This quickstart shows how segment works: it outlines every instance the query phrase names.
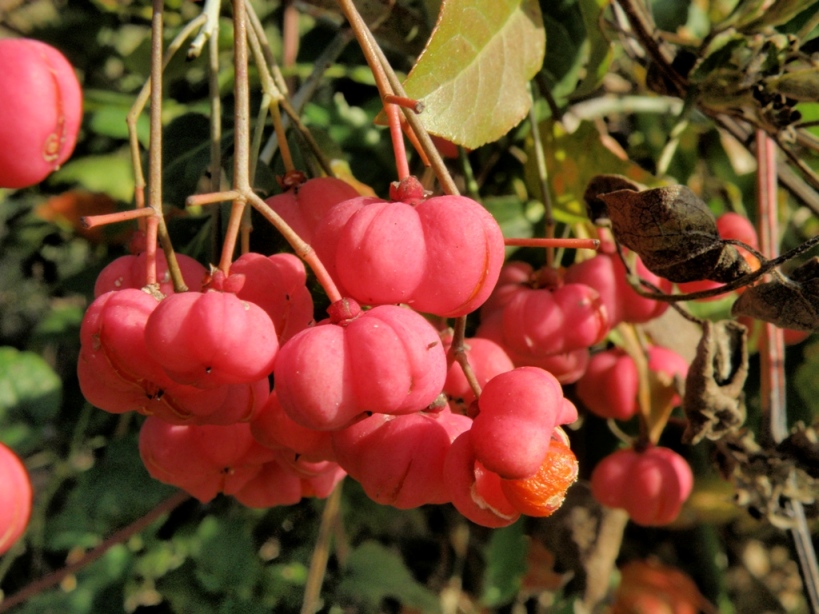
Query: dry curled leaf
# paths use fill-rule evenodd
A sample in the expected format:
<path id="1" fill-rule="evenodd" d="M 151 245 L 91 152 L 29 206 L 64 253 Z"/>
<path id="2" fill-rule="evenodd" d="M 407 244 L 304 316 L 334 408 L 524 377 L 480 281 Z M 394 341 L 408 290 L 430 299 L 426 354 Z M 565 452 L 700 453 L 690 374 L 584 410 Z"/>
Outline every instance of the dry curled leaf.
<path id="1" fill-rule="evenodd" d="M 794 459 L 798 466 L 813 478 L 819 479 L 819 424 L 807 426 L 800 422 L 793 429 L 789 436 L 777 445 L 777 451 Z"/>
<path id="2" fill-rule="evenodd" d="M 600 197 L 601 195 L 620 190 L 631 190 L 637 192 L 644 188 L 644 187 L 621 175 L 607 174 L 601 174 L 593 177 L 589 182 L 583 196 L 586 206 L 587 216 L 596 224 L 600 225 L 608 219 L 608 211 L 605 203 Z"/>
<path id="3" fill-rule="evenodd" d="M 702 336 L 686 377 L 683 409 L 688 419 L 688 425 L 683 436 L 683 442 L 695 444 L 705 438 L 717 440 L 742 425 L 745 419 L 745 409 L 742 396 L 742 391 L 748 372 L 747 328 L 729 319 L 716 322 L 704 321 Z"/>
<path id="4" fill-rule="evenodd" d="M 777 279 L 748 288 L 735 302 L 732 308 L 732 315 L 737 316 L 743 315 L 762 320 L 780 327 L 804 331 L 819 330 L 819 257 L 814 257 L 795 269 L 789 278 Z"/>
<path id="5" fill-rule="evenodd" d="M 643 262 L 651 272 L 677 283 L 706 279 L 726 283 L 751 272 L 750 266 L 734 247 L 721 239 L 717 229 L 715 217 L 706 204 L 685 186 L 675 185 L 636 192 L 632 189 L 621 189 L 598 195 L 599 200 L 605 204 L 614 234 L 618 242 L 639 254 Z"/>
<path id="6" fill-rule="evenodd" d="M 789 499 L 808 505 L 815 503 L 819 490 L 819 481 L 801 466 L 797 458 L 779 449 L 765 449 L 755 442 L 752 433 L 747 432 L 739 436 L 732 436 L 719 443 L 717 460 L 724 478 L 732 482 L 736 490 L 735 500 L 757 518 L 766 517 L 771 524 L 779 528 L 791 528 L 796 521 L 786 503 Z"/>

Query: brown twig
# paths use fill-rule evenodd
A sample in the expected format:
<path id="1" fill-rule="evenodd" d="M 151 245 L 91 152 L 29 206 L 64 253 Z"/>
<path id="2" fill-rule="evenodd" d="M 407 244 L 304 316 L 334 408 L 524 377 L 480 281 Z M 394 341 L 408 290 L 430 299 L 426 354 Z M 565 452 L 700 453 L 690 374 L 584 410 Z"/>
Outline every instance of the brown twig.
<path id="1" fill-rule="evenodd" d="M 480 397 L 482 390 L 475 374 L 468 360 L 466 353 L 465 335 L 466 325 L 466 316 L 461 316 L 456 319 L 454 329 L 453 337 L 449 352 L 450 360 L 453 360 L 459 364 L 470 387 L 475 395 L 476 399 Z"/>
<path id="2" fill-rule="evenodd" d="M 0 603 L 0 612 L 5 612 L 47 589 L 58 584 L 68 576 L 76 573 L 101 557 L 114 546 L 125 542 L 134 535 L 141 532 L 165 514 L 171 511 L 190 498 L 186 492 L 180 491 L 162 502 L 146 514 L 129 525 L 111 535 L 100 544 L 88 552 L 79 559 L 52 573 L 29 584 Z"/>

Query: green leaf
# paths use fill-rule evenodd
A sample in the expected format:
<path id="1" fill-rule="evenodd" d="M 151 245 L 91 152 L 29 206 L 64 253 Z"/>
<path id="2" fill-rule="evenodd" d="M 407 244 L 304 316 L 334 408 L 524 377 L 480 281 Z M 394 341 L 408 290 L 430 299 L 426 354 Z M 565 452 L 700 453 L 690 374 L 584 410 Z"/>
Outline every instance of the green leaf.
<path id="1" fill-rule="evenodd" d="M 0 352 L 0 419 L 8 412 L 17 412 L 21 413 L 37 424 L 41 424 L 53 418 L 59 410 L 62 397 L 62 384 L 58 376 L 47 362 L 40 356 L 32 352 L 22 351 L 9 347 L 1 347 Z"/>
<path id="2" fill-rule="evenodd" d="M 799 395 L 814 417 L 819 416 L 819 379 L 816 374 L 819 372 L 819 343 L 814 343 L 804 348 L 804 360 L 799 366 L 795 374 L 794 382 Z"/>
<path id="3" fill-rule="evenodd" d="M 487 546 L 486 557 L 487 565 L 484 575 L 484 588 L 482 598 L 483 604 L 489 607 L 497 607 L 511 602 L 520 590 L 523 577 L 527 570 L 527 560 L 528 541 L 524 533 L 524 523 L 522 519 L 510 526 L 494 531 Z"/>
<path id="4" fill-rule="evenodd" d="M 52 175 L 49 181 L 53 183 L 70 183 L 77 184 L 93 192 L 101 192 L 121 201 L 128 202 L 132 200 L 134 192 L 134 178 L 130 158 L 126 150 L 109 154 L 76 158 Z"/>
<path id="5" fill-rule="evenodd" d="M 49 549 L 68 549 L 78 546 L 90 548 L 98 545 L 103 536 L 109 534 L 143 515 L 176 490 L 151 478 L 142 464 L 139 453 L 137 437 L 133 435 L 114 440 L 107 446 L 104 457 L 78 476 L 76 486 L 69 492 L 65 505 L 46 528 L 46 541 Z"/>
<path id="6" fill-rule="evenodd" d="M 552 97 L 561 105 L 575 91 L 582 68 L 587 57 L 586 51 L 587 37 L 580 9 L 575 0 L 558 3 L 543 1 L 543 18 L 548 42 L 545 58 L 541 72 L 549 86 Z"/>
<path id="7" fill-rule="evenodd" d="M 740 29 L 755 31 L 763 28 L 781 25 L 786 23 L 802 12 L 808 10 L 818 0 L 776 0 L 771 6 L 764 4 L 764 10 L 760 11 L 752 21 L 745 22 L 738 25 Z"/>
<path id="8" fill-rule="evenodd" d="M 185 199 L 196 192 L 197 185 L 210 162 L 210 122 L 206 116 L 196 113 L 187 113 L 175 119 L 163 129 L 163 201 L 183 208 Z"/>
<path id="9" fill-rule="evenodd" d="M 234 594 L 243 598 L 248 598 L 262 573 L 261 561 L 256 554 L 251 536 L 252 527 L 235 519 L 209 516 L 202 521 L 197 530 L 198 544 L 198 551 L 194 557 L 197 564 L 195 575 L 203 587 L 211 593 Z"/>
<path id="10" fill-rule="evenodd" d="M 440 605 L 435 594 L 415 580 L 399 554 L 374 541 L 366 541 L 350 554 L 347 564 L 346 572 L 338 588 L 338 593 L 349 601 L 353 601 L 367 608 L 367 611 L 377 610 L 384 597 L 392 597 L 404 605 L 429 613 L 440 611 Z"/>
<path id="11" fill-rule="evenodd" d="M 597 88 L 608 71 L 613 57 L 613 49 L 611 44 L 605 37 L 600 28 L 600 18 L 611 0 L 579 0 L 578 4 L 582 15 L 589 44 L 588 60 L 585 67 L 586 73 L 582 80 L 575 90 L 572 95 L 577 97 L 587 95 Z"/>
<path id="12" fill-rule="evenodd" d="M 544 217 L 545 208 L 542 203 L 532 200 L 525 202 L 513 194 L 504 196 L 491 197 L 484 200 L 482 204 L 493 216 L 500 226 L 504 237 L 511 238 L 531 238 L 534 234 L 534 224 Z M 515 247 L 507 247 L 507 255 L 518 248 Z"/>
<path id="13" fill-rule="evenodd" d="M 427 45 L 405 83 L 408 96 L 423 101 L 426 109 L 422 116 L 425 127 L 431 132 L 453 142 L 473 149 L 498 139 L 523 119 L 531 104 L 526 84 L 541 67 L 545 51 L 545 32 L 537 0 L 445 0 L 435 29 Z"/>
<path id="14" fill-rule="evenodd" d="M 85 97 L 84 106 L 90 115 L 89 127 L 95 133 L 117 139 L 128 139 L 127 115 L 135 101 L 135 97 L 129 94 L 102 90 L 87 90 L 83 93 Z M 149 129 L 149 116 L 143 112 L 137 119 L 136 128 L 138 139 L 141 145 L 147 148 L 150 140 Z"/>
<path id="15" fill-rule="evenodd" d="M 589 181 L 595 175 L 603 173 L 624 175 L 636 182 L 648 184 L 654 181 L 651 175 L 631 162 L 622 160 L 604 146 L 595 127 L 590 122 L 582 122 L 574 132 L 568 133 L 562 124 L 549 119 L 539 125 L 546 161 L 554 215 L 557 220 L 568 223 L 586 220 L 585 205 L 582 197 Z M 530 153 L 525 171 L 527 187 L 532 194 L 540 194 L 534 155 L 530 142 L 527 147 Z"/>
<path id="16" fill-rule="evenodd" d="M 33 339 L 44 342 L 57 339 L 76 340 L 78 335 L 85 309 L 78 304 L 55 302 L 48 313 L 37 323 L 33 333 Z"/>

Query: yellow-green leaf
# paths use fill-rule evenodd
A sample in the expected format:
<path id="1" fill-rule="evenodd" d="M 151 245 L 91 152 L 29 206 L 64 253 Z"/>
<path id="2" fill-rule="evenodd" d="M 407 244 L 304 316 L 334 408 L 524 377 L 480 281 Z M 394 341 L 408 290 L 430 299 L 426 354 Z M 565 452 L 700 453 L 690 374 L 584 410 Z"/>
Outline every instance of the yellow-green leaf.
<path id="1" fill-rule="evenodd" d="M 586 215 L 583 194 L 590 180 L 594 175 L 603 173 L 623 175 L 638 183 L 650 185 L 657 182 L 650 174 L 632 162 L 619 158 L 603 142 L 597 129 L 590 122 L 582 122 L 574 132 L 569 133 L 562 124 L 550 119 L 540 123 L 539 127 L 547 164 L 548 182 L 554 214 L 559 221 L 572 222 L 585 221 Z M 529 156 L 525 170 L 526 182 L 532 194 L 539 195 L 540 191 L 532 142 L 527 145 Z"/>
<path id="2" fill-rule="evenodd" d="M 425 128 L 432 133 L 470 149 L 497 140 L 523 119 L 531 103 L 526 84 L 541 67 L 545 51 L 545 32 L 537 0 L 444 0 L 435 30 L 404 85 L 409 96 L 423 101 L 426 109 L 422 115 Z"/>

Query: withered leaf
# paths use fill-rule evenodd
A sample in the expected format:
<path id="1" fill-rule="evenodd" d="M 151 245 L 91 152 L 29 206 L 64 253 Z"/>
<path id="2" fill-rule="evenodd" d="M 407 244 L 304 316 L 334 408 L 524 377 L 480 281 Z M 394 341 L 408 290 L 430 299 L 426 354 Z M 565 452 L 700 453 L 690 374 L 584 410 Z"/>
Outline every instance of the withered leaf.
<path id="1" fill-rule="evenodd" d="M 747 328 L 731 319 L 716 322 L 704 321 L 703 333 L 686 378 L 684 399 L 682 407 L 688 419 L 688 424 L 683 436 L 683 442 L 695 444 L 705 438 L 717 440 L 742 425 L 745 419 L 745 410 L 742 394 L 743 387 L 748 373 Z"/>
<path id="2" fill-rule="evenodd" d="M 751 432 L 731 434 L 716 445 L 725 477 L 735 485 L 737 504 L 746 507 L 758 517 L 766 517 L 771 524 L 780 528 L 794 527 L 794 517 L 786 502 L 790 500 L 809 505 L 814 503 L 819 493 L 819 481 L 801 466 L 799 460 L 785 449 L 764 448 L 755 442 Z"/>
<path id="3" fill-rule="evenodd" d="M 787 438 L 780 442 L 777 446 L 777 451 L 793 459 L 799 468 L 805 471 L 811 478 L 819 479 L 819 424 L 811 426 L 806 426 L 802 423 L 798 423 Z"/>
<path id="4" fill-rule="evenodd" d="M 765 321 L 780 327 L 805 331 L 819 330 L 819 257 L 814 257 L 793 271 L 790 278 L 784 281 L 777 279 L 748 288 L 735 302 L 732 307 L 732 315 L 737 316 L 744 315 Z"/>
<path id="5" fill-rule="evenodd" d="M 637 192 L 644 188 L 644 187 L 621 175 L 609 174 L 601 174 L 593 177 L 589 182 L 583 196 L 586 207 L 587 216 L 596 224 L 600 224 L 609 218 L 606 205 L 604 201 L 600 199 L 600 195 L 619 190 L 631 190 Z"/>
<path id="6" fill-rule="evenodd" d="M 678 185 L 650 189 L 637 192 L 631 189 L 622 189 L 597 196 L 606 206 L 614 235 L 620 243 L 639 254 L 646 267 L 654 273 L 674 282 L 686 282 L 706 279 L 726 283 L 751 272 L 749 265 L 736 249 L 722 240 L 718 232 L 714 215 L 703 201 L 685 186 Z"/>

